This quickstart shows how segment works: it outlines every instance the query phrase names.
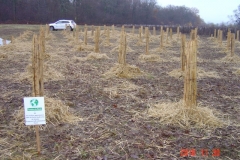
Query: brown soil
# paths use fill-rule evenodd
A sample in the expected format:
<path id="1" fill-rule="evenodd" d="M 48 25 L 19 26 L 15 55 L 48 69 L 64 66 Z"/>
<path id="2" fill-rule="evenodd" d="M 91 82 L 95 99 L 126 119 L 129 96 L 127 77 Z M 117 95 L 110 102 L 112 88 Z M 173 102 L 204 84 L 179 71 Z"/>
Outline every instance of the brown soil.
<path id="1" fill-rule="evenodd" d="M 144 53 L 146 47 L 137 45 L 138 38 L 132 38 L 128 40 L 128 46 L 132 48 L 133 52 L 127 54 L 127 64 L 135 65 L 145 74 L 129 79 L 113 78 L 107 79 L 102 75 L 112 68 L 117 61 L 118 52 L 109 52 L 118 45 L 119 37 L 115 35 L 110 37 L 111 46 L 101 46 L 100 50 L 107 55 L 110 59 L 95 59 L 83 61 L 78 60 L 79 57 L 86 57 L 91 51 L 78 51 L 71 37 L 73 33 L 65 34 L 60 31 L 54 31 L 46 42 L 46 52 L 50 57 L 45 59 L 45 63 L 51 65 L 55 71 L 60 73 L 65 77 L 58 80 L 55 78 L 44 83 L 46 96 L 60 100 L 70 107 L 71 112 L 84 119 L 77 124 L 60 123 L 56 125 L 48 124 L 40 131 L 42 152 L 40 156 L 36 154 L 36 146 L 34 130 L 27 128 L 20 128 L 15 123 L 14 113 L 23 107 L 23 97 L 31 96 L 31 82 L 26 79 L 19 80 L 19 75 L 27 71 L 26 69 L 30 62 L 31 54 L 31 39 L 33 32 L 23 39 L 16 41 L 8 50 L 6 46 L 0 48 L 0 55 L 8 55 L 0 57 L 0 88 L 1 92 L 0 99 L 0 159 L 49 159 L 62 160 L 94 159 L 99 160 L 142 159 L 146 160 L 153 159 L 181 159 L 180 153 L 181 149 L 188 148 L 196 149 L 197 153 L 196 159 L 213 159 L 211 151 L 215 148 L 220 149 L 221 155 L 215 159 L 240 159 L 240 115 L 240 94 L 239 75 L 233 74 L 240 66 L 240 62 L 227 62 L 222 60 L 227 54 L 223 49 L 219 48 L 213 40 L 206 37 L 200 37 L 199 41 L 198 56 L 201 60 L 197 66 L 204 70 L 217 72 L 220 78 L 204 77 L 198 80 L 198 103 L 216 110 L 224 115 L 224 120 L 230 123 L 220 128 L 197 128 L 193 126 L 188 128 L 182 128 L 176 125 L 164 125 L 159 123 L 159 119 L 149 118 L 146 113 L 147 109 L 153 104 L 160 102 L 173 102 L 180 101 L 183 97 L 183 79 L 169 76 L 169 72 L 180 67 L 180 42 L 171 40 L 165 49 L 152 54 L 159 54 L 161 61 L 155 62 L 139 62 L 138 57 Z M 9 37 L 13 29 L 8 27 L 0 30 L 0 36 Z M 150 41 L 150 49 L 159 48 L 159 41 Z M 201 157 L 201 149 L 209 149 L 209 157 Z M 240 43 L 236 43 L 236 56 L 240 56 Z M 124 82 L 136 86 L 129 89 L 124 89 Z M 93 38 L 88 37 L 88 45 L 94 46 Z M 110 92 L 109 88 L 120 88 Z M 17 30 L 22 34 L 25 30 Z M 79 36 L 83 41 L 83 33 Z M 22 47 L 25 43 L 29 47 Z"/>

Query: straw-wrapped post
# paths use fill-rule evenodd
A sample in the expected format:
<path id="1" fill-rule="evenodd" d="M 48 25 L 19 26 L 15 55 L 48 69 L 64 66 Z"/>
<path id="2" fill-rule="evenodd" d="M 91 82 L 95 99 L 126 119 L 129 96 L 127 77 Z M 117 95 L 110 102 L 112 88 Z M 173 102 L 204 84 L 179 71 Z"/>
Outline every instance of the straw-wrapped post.
<path id="1" fill-rule="evenodd" d="M 113 24 L 112 27 L 112 35 L 114 35 L 115 28 Z"/>
<path id="2" fill-rule="evenodd" d="M 146 53 L 148 56 L 149 52 L 149 28 L 147 27 L 145 27 L 145 31 L 146 35 L 145 33 L 146 38 L 145 36 L 146 42 Z"/>
<path id="3" fill-rule="evenodd" d="M 87 25 L 85 23 L 84 32 L 84 44 L 87 45 L 87 34 L 88 28 L 87 30 Z"/>
<path id="4" fill-rule="evenodd" d="M 133 36 L 135 33 L 135 26 L 133 24 L 132 31 Z"/>
<path id="5" fill-rule="evenodd" d="M 169 32 L 169 28 L 167 28 L 166 31 L 166 43 L 168 43 L 168 38 Z"/>
<path id="6" fill-rule="evenodd" d="M 126 65 L 126 47 L 127 45 L 126 40 L 126 36 L 125 32 L 121 32 L 121 37 L 119 49 L 119 55 L 118 60 L 119 64 Z"/>
<path id="7" fill-rule="evenodd" d="M 172 41 L 172 28 L 170 28 L 170 38 Z"/>
<path id="8" fill-rule="evenodd" d="M 231 47 L 231 31 L 228 31 L 227 36 L 227 50 L 229 51 Z"/>
<path id="9" fill-rule="evenodd" d="M 232 33 L 231 36 L 231 57 L 235 56 L 234 55 L 235 49 L 235 33 Z"/>
<path id="10" fill-rule="evenodd" d="M 196 45 L 196 41 L 191 41 L 187 43 L 186 52 L 186 61 L 184 81 L 184 98 L 185 106 L 190 108 L 198 106 L 197 105 L 197 62 L 196 51 L 197 53 Z"/>
<path id="11" fill-rule="evenodd" d="M 99 45 L 100 31 L 100 27 L 96 27 L 95 32 L 95 47 L 94 51 L 97 53 L 99 53 L 100 52 Z"/>
<path id="12" fill-rule="evenodd" d="M 216 39 L 216 32 L 217 32 L 215 28 L 214 30 L 214 39 Z"/>
<path id="13" fill-rule="evenodd" d="M 182 34 L 181 39 L 181 70 L 184 71 L 185 71 L 186 59 L 186 52 L 185 54 L 186 48 L 186 35 L 184 34 Z"/>
<path id="14" fill-rule="evenodd" d="M 160 48 L 163 49 L 164 45 L 164 31 L 161 26 L 161 31 L 160 35 L 161 33 L 160 38 Z"/>
<path id="15" fill-rule="evenodd" d="M 94 34 L 94 25 L 92 25 L 91 28 L 91 35 L 93 38 Z"/>
<path id="16" fill-rule="evenodd" d="M 178 25 L 177 30 L 177 35 L 179 38 L 180 27 Z"/>
<path id="17" fill-rule="evenodd" d="M 239 30 L 237 30 L 236 42 L 237 41 L 239 41 Z"/>

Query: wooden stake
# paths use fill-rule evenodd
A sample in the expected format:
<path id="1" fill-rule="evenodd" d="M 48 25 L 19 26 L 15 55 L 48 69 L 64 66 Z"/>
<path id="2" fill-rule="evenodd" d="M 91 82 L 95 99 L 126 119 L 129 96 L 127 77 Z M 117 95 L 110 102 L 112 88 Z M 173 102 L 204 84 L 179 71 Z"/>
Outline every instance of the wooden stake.
<path id="1" fill-rule="evenodd" d="M 87 30 L 88 30 L 86 25 L 85 24 L 84 33 L 85 31 L 84 38 L 84 44 L 87 45 Z"/>
<path id="2" fill-rule="evenodd" d="M 237 32 L 236 41 L 239 41 L 239 29 Z"/>
<path id="3" fill-rule="evenodd" d="M 15 37 L 11 36 L 11 43 L 14 43 L 14 38 Z"/>
<path id="4" fill-rule="evenodd" d="M 231 47 L 231 31 L 228 31 L 227 36 L 227 50 L 229 51 Z"/>
<path id="5" fill-rule="evenodd" d="M 105 37 L 107 34 L 106 29 L 106 25 L 104 25 L 104 33 Z"/>
<path id="6" fill-rule="evenodd" d="M 146 35 L 145 40 L 146 38 L 146 53 L 148 56 L 149 52 L 149 28 L 147 27 L 145 27 L 145 31 Z"/>
<path id="7" fill-rule="evenodd" d="M 119 64 L 126 65 L 126 49 L 127 45 L 126 40 L 126 36 L 125 32 L 122 32 L 121 35 L 121 37 L 119 49 L 119 55 L 118 60 Z"/>
<path id="8" fill-rule="evenodd" d="M 214 29 L 214 37 L 216 40 L 216 29 Z"/>
<path id="9" fill-rule="evenodd" d="M 139 43 L 142 43 L 142 35 L 141 28 L 139 28 Z"/>
<path id="10" fill-rule="evenodd" d="M 75 32 L 75 39 L 76 45 L 79 41 L 79 27 L 80 26 L 76 25 Z"/>
<path id="11" fill-rule="evenodd" d="M 170 38 L 172 41 L 172 28 L 170 28 Z"/>
<path id="12" fill-rule="evenodd" d="M 114 35 L 114 29 L 115 31 L 114 26 L 114 25 L 112 25 L 112 35 Z"/>
<path id="13" fill-rule="evenodd" d="M 45 36 L 45 31 L 44 33 L 42 29 L 40 32 L 40 36 L 38 38 L 35 34 L 33 37 L 33 43 L 32 56 L 32 60 L 33 78 L 33 96 L 35 97 L 42 96 L 43 92 L 43 76 L 42 72 L 43 66 L 43 56 L 44 48 L 43 33 Z M 41 145 L 39 133 L 39 126 L 37 125 L 35 125 L 36 134 L 37 150 L 39 155 L 40 155 L 41 149 Z"/>
<path id="14" fill-rule="evenodd" d="M 6 39 L 2 39 L 2 42 L 3 46 L 6 45 Z"/>
<path id="15" fill-rule="evenodd" d="M 135 26 L 133 24 L 132 31 L 133 36 L 135 33 Z"/>
<path id="16" fill-rule="evenodd" d="M 95 30 L 95 52 L 98 53 L 100 52 L 99 47 L 99 43 L 100 31 L 100 27 L 97 27 Z"/>
<path id="17" fill-rule="evenodd" d="M 235 56 L 234 55 L 235 49 L 235 33 L 232 33 L 231 36 L 231 57 Z"/>
<path id="18" fill-rule="evenodd" d="M 126 37 L 126 33 L 124 33 L 123 36 L 123 54 L 122 52 L 123 56 L 122 54 L 123 60 L 123 64 L 126 65 L 126 52 L 127 46 Z"/>
<path id="19" fill-rule="evenodd" d="M 110 42 L 110 34 L 109 27 L 107 27 L 107 43 L 109 46 Z"/>
<path id="20" fill-rule="evenodd" d="M 156 29 L 157 28 L 153 27 L 153 35 L 156 36 Z"/>
<path id="21" fill-rule="evenodd" d="M 177 30 L 177 35 L 179 38 L 179 33 L 180 29 L 178 25 Z"/>
<path id="22" fill-rule="evenodd" d="M 92 25 L 91 28 L 91 35 L 93 38 L 94 34 L 94 25 Z"/>
<path id="23" fill-rule="evenodd" d="M 161 27 L 161 32 L 160 43 L 160 47 L 162 50 L 164 46 L 163 42 L 164 44 L 164 32 Z"/>
<path id="24" fill-rule="evenodd" d="M 167 28 L 166 31 L 166 42 L 168 45 L 168 40 L 169 28 Z"/>
<path id="25" fill-rule="evenodd" d="M 125 32 L 125 28 L 123 24 L 122 27 L 121 32 Z"/>
<path id="26" fill-rule="evenodd" d="M 185 71 L 186 59 L 186 54 L 185 52 L 186 48 L 185 50 L 186 46 L 186 35 L 184 34 L 182 34 L 181 43 L 181 70 L 184 71 Z"/>
<path id="27" fill-rule="evenodd" d="M 220 38 L 219 42 L 221 48 L 222 46 L 222 42 L 223 32 L 224 31 L 220 30 L 220 37 L 219 40 Z"/>

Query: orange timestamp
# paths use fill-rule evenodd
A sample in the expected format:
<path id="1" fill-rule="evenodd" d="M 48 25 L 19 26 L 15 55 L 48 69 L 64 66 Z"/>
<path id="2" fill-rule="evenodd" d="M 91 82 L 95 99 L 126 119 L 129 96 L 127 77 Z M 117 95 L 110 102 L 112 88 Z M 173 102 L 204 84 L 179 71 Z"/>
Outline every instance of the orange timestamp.
<path id="1" fill-rule="evenodd" d="M 203 157 L 213 156 L 214 157 L 219 157 L 220 155 L 220 149 L 216 148 L 215 148 L 211 150 L 205 149 L 200 149 L 200 155 Z M 181 157 L 195 157 L 197 154 L 197 150 L 192 148 L 188 149 L 181 149 L 180 154 Z"/>

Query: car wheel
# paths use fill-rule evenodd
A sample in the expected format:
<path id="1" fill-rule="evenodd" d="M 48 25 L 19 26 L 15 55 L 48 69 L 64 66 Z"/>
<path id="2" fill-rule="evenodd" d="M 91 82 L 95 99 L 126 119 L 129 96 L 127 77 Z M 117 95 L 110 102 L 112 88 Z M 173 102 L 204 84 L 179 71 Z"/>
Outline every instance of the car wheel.
<path id="1" fill-rule="evenodd" d="M 50 28 L 50 31 L 54 31 L 54 27 L 52 25 Z"/>

